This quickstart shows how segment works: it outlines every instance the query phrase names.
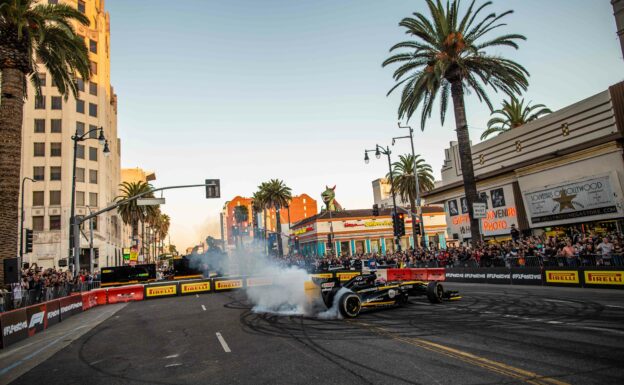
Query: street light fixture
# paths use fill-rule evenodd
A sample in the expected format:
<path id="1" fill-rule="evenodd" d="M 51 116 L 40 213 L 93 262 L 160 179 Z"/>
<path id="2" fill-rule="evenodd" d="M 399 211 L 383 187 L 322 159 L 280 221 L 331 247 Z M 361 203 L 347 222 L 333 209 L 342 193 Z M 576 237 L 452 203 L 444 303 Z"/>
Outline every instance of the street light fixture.
<path id="1" fill-rule="evenodd" d="M 392 169 L 391 156 L 391 152 L 388 146 L 385 148 L 376 144 L 375 150 L 365 150 L 365 160 L 368 164 L 368 152 L 375 152 L 376 159 L 380 159 L 382 153 L 387 156 L 389 169 L 391 187 L 391 191 L 393 203 L 393 219 L 397 214 L 396 196 L 395 191 L 393 173 Z M 398 251 L 401 251 L 400 238 L 401 237 L 395 236 L 395 241 Z"/>
<path id="2" fill-rule="evenodd" d="M 368 154 L 369 153 L 365 151 L 365 155 L 364 160 L 367 165 L 370 161 Z"/>
<path id="3" fill-rule="evenodd" d="M 418 174 L 415 151 L 414 147 L 413 134 L 413 130 L 411 126 L 402 126 L 400 122 L 396 122 L 399 128 L 409 128 L 409 135 L 405 136 L 397 137 L 392 138 L 392 144 L 394 145 L 396 140 L 409 138 L 410 139 L 412 155 L 414 160 L 413 172 L 415 181 L 416 197 L 416 213 L 412 212 L 411 214 L 412 218 L 412 228 L 414 229 L 416 222 L 416 217 L 417 215 L 420 223 L 420 231 L 418 235 L 422 236 L 423 242 L 423 246 L 426 250 L 425 232 L 423 219 L 422 212 L 420 190 Z M 414 239 L 415 244 L 418 243 Z"/>
<path id="4" fill-rule="evenodd" d="M 74 272 L 79 272 L 80 268 L 79 253 L 80 255 L 79 242 L 75 239 L 80 237 L 79 225 L 76 219 L 75 214 L 76 176 L 77 151 L 78 143 L 91 139 L 89 136 L 92 132 L 99 132 L 97 139 L 99 143 L 103 146 L 103 152 L 106 157 L 110 152 L 108 142 L 104 136 L 103 127 L 94 128 L 80 135 L 77 128 L 75 133 L 71 138 L 74 142 L 72 177 L 72 189 L 71 194 L 69 240 L 68 267 L 71 265 L 71 258 L 74 257 Z"/>
<path id="5" fill-rule="evenodd" d="M 19 254 L 20 258 L 20 263 L 21 265 L 23 255 L 24 231 L 25 210 L 24 207 L 24 185 L 26 180 L 29 180 L 36 183 L 38 181 L 34 179 L 29 177 L 25 177 L 22 179 L 21 188 L 21 210 L 20 233 L 20 250 Z"/>

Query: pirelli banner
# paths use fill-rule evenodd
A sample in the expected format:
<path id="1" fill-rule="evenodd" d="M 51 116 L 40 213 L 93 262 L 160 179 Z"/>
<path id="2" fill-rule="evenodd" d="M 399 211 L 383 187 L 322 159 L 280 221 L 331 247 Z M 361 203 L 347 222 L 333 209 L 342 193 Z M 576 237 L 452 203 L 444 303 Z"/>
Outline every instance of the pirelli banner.
<path id="1" fill-rule="evenodd" d="M 195 294 L 204 293 L 208 293 L 212 290 L 211 280 L 207 279 L 208 280 L 198 280 L 182 281 L 179 283 L 180 291 L 180 295 Z"/>
<path id="2" fill-rule="evenodd" d="M 177 296 L 179 293 L 179 282 L 175 281 L 172 281 L 167 283 L 149 284 L 144 286 L 144 296 L 146 299 L 166 297 L 173 296 Z"/>
<path id="3" fill-rule="evenodd" d="M 576 269 L 556 268 L 546 268 L 544 271 L 544 281 L 546 285 L 561 286 L 603 288 L 607 288 L 624 289 L 624 269 L 615 267 L 611 268 L 607 267 L 585 267 Z"/>
<path id="4" fill-rule="evenodd" d="M 231 277 L 227 278 L 217 278 L 213 279 L 214 291 L 216 292 L 228 290 L 234 290 L 243 288 L 245 279 L 240 277 Z"/>

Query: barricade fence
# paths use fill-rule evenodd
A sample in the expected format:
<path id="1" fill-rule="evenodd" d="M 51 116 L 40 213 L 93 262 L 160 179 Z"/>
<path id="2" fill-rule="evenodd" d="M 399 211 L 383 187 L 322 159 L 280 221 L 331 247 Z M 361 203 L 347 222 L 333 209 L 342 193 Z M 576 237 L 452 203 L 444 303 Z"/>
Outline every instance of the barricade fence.
<path id="1" fill-rule="evenodd" d="M 62 298 L 74 293 L 89 291 L 100 287 L 100 281 L 92 281 L 90 282 L 82 282 L 77 284 L 67 283 L 55 286 L 47 287 L 42 287 L 38 289 L 12 289 L 5 293 L 0 293 L 3 300 L 1 304 L 4 305 L 0 311 L 8 311 L 25 307 L 54 299 Z"/>
<path id="2" fill-rule="evenodd" d="M 211 293 L 252 287 L 273 285 L 276 276 L 255 276 L 253 277 L 224 277 L 178 281 L 164 281 L 156 283 L 140 284 L 106 288 L 98 288 L 98 283 L 73 287 L 65 292 L 59 290 L 53 295 L 68 294 L 60 298 L 46 298 L 43 302 L 29 305 L 25 303 L 15 309 L 0 314 L 1 343 L 3 348 L 42 331 L 79 313 L 101 305 L 166 297 L 171 297 L 201 293 Z M 520 267 L 510 267 L 472 268 L 468 267 L 450 268 L 394 268 L 377 270 L 377 274 L 390 281 L 400 280 L 405 281 L 409 280 L 517 284 L 573 286 L 584 287 L 613 287 L 624 288 L 624 270 L 616 267 L 582 267 L 573 269 L 568 267 L 534 267 L 526 266 Z M 349 280 L 363 272 L 352 270 L 344 270 L 312 274 L 311 278 Z"/>

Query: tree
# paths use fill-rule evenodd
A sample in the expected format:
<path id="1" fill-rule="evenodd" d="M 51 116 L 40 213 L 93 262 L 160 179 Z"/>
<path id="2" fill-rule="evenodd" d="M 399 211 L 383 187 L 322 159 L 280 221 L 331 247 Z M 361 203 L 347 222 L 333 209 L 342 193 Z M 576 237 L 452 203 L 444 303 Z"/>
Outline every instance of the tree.
<path id="1" fill-rule="evenodd" d="M 399 161 L 393 163 L 393 177 L 392 182 L 396 193 L 400 195 L 403 201 L 408 201 L 410 204 L 410 211 L 416 213 L 416 185 L 414 175 L 414 163 L 416 163 L 420 193 L 433 189 L 434 185 L 434 179 L 431 166 L 424 161 L 419 155 L 414 156 L 409 154 L 399 156 Z M 415 245 L 418 245 L 418 234 L 414 222 L 412 225 L 412 233 Z M 386 178 L 390 181 L 390 172 Z M 424 224 L 420 225 L 424 228 Z"/>
<path id="2" fill-rule="evenodd" d="M 238 226 L 238 230 L 236 234 L 238 240 L 237 245 L 240 245 L 242 248 L 242 238 L 241 231 L 243 223 L 249 221 L 249 212 L 247 206 L 241 205 L 235 207 L 234 212 L 234 219 Z"/>
<path id="3" fill-rule="evenodd" d="M 281 208 L 286 207 L 292 198 L 292 193 L 290 188 L 286 186 L 282 180 L 272 179 L 270 181 L 262 184 L 259 187 L 262 191 L 266 205 L 271 208 L 275 209 L 276 215 L 276 227 L 278 247 L 278 256 L 283 257 L 281 222 L 280 213 Z"/>
<path id="4" fill-rule="evenodd" d="M 88 18 L 73 7 L 63 4 L 52 5 L 44 4 L 35 4 L 35 0 L 0 0 L 0 70 L 1 74 L 0 119 L 0 259 L 15 257 L 17 249 L 18 219 L 18 200 L 20 189 L 20 173 L 22 138 L 23 106 L 28 96 L 26 91 L 27 77 L 33 83 L 36 94 L 40 96 L 40 80 L 38 76 L 39 64 L 48 71 L 59 92 L 67 98 L 70 91 L 76 96 L 75 74 L 79 74 L 83 79 L 89 79 L 90 73 L 88 51 L 83 38 L 75 33 L 72 23 L 90 24 Z"/>
<path id="5" fill-rule="evenodd" d="M 268 255 L 268 244 L 267 240 L 268 234 L 267 214 L 268 204 L 267 205 L 265 190 L 266 190 L 267 182 L 263 182 L 258 186 L 258 190 L 254 193 L 252 197 L 254 206 L 260 209 L 262 209 L 263 213 L 263 232 L 264 236 L 265 250 Z"/>
<path id="6" fill-rule="evenodd" d="M 485 140 L 489 136 L 493 134 L 498 134 L 523 125 L 544 115 L 551 113 L 552 111 L 542 104 L 531 105 L 530 100 L 525 106 L 524 99 L 518 101 L 517 97 L 511 97 L 510 101 L 504 100 L 502 104 L 502 108 L 492 112 L 493 118 L 488 121 L 488 128 L 481 134 L 481 140 Z"/>
<path id="7" fill-rule="evenodd" d="M 257 232 L 259 228 L 257 218 L 257 214 L 261 212 L 266 215 L 266 207 L 260 190 L 257 191 L 252 194 L 252 223 L 254 231 L 254 238 L 257 237 Z M 266 223 L 266 216 L 264 219 Z"/>
<path id="8" fill-rule="evenodd" d="M 495 91 L 502 91 L 509 95 L 519 94 L 528 87 L 528 72 L 518 63 L 495 54 L 490 54 L 487 49 L 503 47 L 518 48 L 517 40 L 527 40 L 524 36 L 517 34 L 508 34 L 486 39 L 484 35 L 504 25 L 500 20 L 514 11 L 507 11 L 500 14 L 490 13 L 481 18 L 480 13 L 492 3 L 487 2 L 475 7 L 475 0 L 471 2 L 461 18 L 458 0 L 453 0 L 444 6 L 441 1 L 427 0 L 430 17 L 418 12 L 404 19 L 399 23 L 414 40 L 400 42 L 389 50 L 408 50 L 392 55 L 382 63 L 384 67 L 396 63 L 401 64 L 394 72 L 395 85 L 389 90 L 388 95 L 398 88 L 403 87 L 398 113 L 400 119 L 410 119 L 418 107 L 421 107 L 421 127 L 423 131 L 427 119 L 431 117 L 433 107 L 439 93 L 441 122 L 444 123 L 450 93 L 453 103 L 460 160 L 466 198 L 470 209 L 477 198 L 477 193 L 464 100 L 464 90 L 470 90 L 492 110 L 492 105 L 485 88 L 489 87 Z M 480 239 L 479 222 L 470 210 L 471 243 L 475 246 Z"/>
<path id="9" fill-rule="evenodd" d="M 125 224 L 131 226 L 133 239 L 138 236 L 138 226 L 139 222 L 144 224 L 149 218 L 153 218 L 154 214 L 158 209 L 158 206 L 138 206 L 136 199 L 119 206 L 117 210 Z M 121 195 L 116 197 L 116 201 L 122 201 L 147 192 L 153 189 L 151 185 L 145 182 L 140 181 L 138 182 L 124 182 L 120 185 Z M 153 198 L 153 193 L 142 195 L 147 198 Z M 141 245 L 144 246 L 144 238 Z"/>

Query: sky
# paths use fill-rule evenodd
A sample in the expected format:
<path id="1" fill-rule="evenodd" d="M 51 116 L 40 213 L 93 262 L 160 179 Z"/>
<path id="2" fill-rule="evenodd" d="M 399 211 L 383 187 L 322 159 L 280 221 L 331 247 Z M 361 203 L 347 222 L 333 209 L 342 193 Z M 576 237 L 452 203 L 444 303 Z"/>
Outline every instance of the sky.
<path id="1" fill-rule="evenodd" d="M 207 235 L 219 236 L 219 214 L 225 202 L 237 196 L 250 196 L 261 182 L 274 178 L 282 179 L 296 195 L 306 193 L 318 200 L 326 185 L 336 185 L 336 199 L 347 209 L 367 208 L 373 204 L 372 181 L 387 174 L 387 163 L 383 159 L 364 164 L 364 150 L 391 144 L 392 137 L 407 134 L 396 126 L 399 94 L 386 96 L 393 83 L 392 68 L 381 68 L 391 45 L 407 39 L 398 21 L 414 12 L 426 12 L 424 0 L 317 0 L 313 1 L 259 0 L 108 0 L 105 5 L 111 16 L 111 78 L 119 100 L 118 124 L 122 147 L 122 167 L 139 167 L 156 172 L 155 187 L 201 183 L 206 179 L 221 178 L 222 199 L 206 200 L 203 188 L 165 191 L 166 205 L 161 209 L 171 216 L 171 241 L 180 251 L 205 239 Z M 515 10 L 505 21 L 508 25 L 491 34 L 520 33 L 527 37 L 518 50 L 502 48 L 491 52 L 520 62 L 531 74 L 525 98 L 557 110 L 595 94 L 624 79 L 624 66 L 610 0 L 494 0 L 491 11 Z M 417 114 L 413 120 L 416 150 L 432 167 L 438 180 L 446 149 L 455 138 L 452 108 L 442 126 L 437 108 L 422 132 Z M 472 95 L 465 96 L 472 143 L 477 143 L 491 112 Z M 391 149 L 394 157 L 409 152 L 409 141 L 400 141 Z M 501 103 L 502 95 L 491 93 L 495 105 Z"/>

